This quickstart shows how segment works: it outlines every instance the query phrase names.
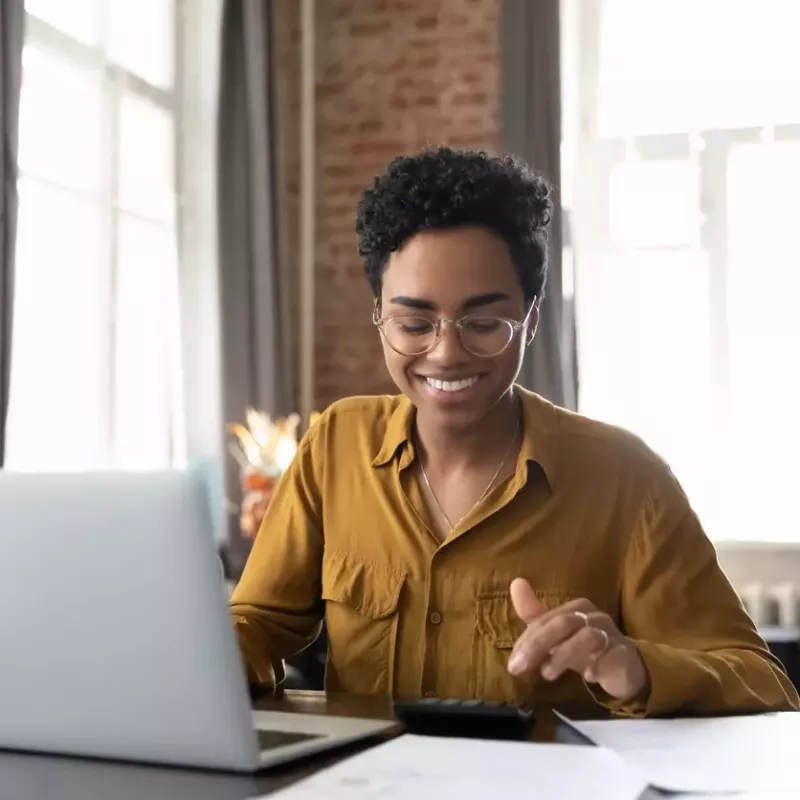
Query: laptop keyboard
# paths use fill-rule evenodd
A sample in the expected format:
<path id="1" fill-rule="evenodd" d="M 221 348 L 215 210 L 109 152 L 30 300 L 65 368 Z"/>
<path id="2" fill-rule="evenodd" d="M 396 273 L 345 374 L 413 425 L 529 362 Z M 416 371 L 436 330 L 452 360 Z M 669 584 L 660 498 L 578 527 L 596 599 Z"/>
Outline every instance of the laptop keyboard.
<path id="1" fill-rule="evenodd" d="M 256 733 L 261 751 L 270 750 L 304 741 L 322 738 L 320 735 L 281 731 L 277 730 L 266 730 L 256 729 Z"/>

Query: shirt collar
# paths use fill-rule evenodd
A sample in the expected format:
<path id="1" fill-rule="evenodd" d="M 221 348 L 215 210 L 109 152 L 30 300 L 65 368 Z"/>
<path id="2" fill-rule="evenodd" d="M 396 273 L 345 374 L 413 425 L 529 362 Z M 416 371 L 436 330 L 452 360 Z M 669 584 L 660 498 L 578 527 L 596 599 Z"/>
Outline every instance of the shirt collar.
<path id="1" fill-rule="evenodd" d="M 524 435 L 520 453 L 520 459 L 532 463 L 536 463 L 543 471 L 551 489 L 555 489 L 557 478 L 558 456 L 560 449 L 559 436 L 559 409 L 540 396 L 517 385 L 515 390 L 520 398 L 523 413 Z"/>
<path id="2" fill-rule="evenodd" d="M 412 432 L 412 426 L 416 410 L 407 397 L 401 396 L 397 405 L 389 418 L 380 448 L 372 462 L 372 466 L 377 467 L 383 466 L 392 461 L 402 445 L 411 442 Z"/>
<path id="3" fill-rule="evenodd" d="M 522 405 L 524 436 L 520 454 L 520 460 L 539 464 L 552 490 L 557 478 L 558 434 L 559 426 L 558 409 L 540 396 L 516 385 L 515 389 Z M 403 396 L 389 418 L 380 447 L 372 462 L 372 466 L 377 467 L 383 466 L 391 462 L 403 446 L 411 442 L 412 428 L 416 408 Z"/>

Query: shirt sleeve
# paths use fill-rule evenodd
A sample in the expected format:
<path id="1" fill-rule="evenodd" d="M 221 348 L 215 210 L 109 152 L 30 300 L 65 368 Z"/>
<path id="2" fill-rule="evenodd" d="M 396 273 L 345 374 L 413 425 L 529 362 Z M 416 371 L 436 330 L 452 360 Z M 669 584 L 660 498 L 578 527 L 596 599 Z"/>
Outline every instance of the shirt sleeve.
<path id="1" fill-rule="evenodd" d="M 301 444 L 291 464 L 282 477 L 270 502 L 241 578 L 231 597 L 231 611 L 249 681 L 253 686 L 268 688 L 280 682 L 284 676 L 283 660 L 292 656 L 313 642 L 320 632 L 323 609 L 321 598 L 321 566 L 323 547 L 321 496 L 314 452 L 314 434 L 318 429 L 317 425 Z"/>
<path id="2" fill-rule="evenodd" d="M 649 693 L 633 702 L 623 703 L 592 693 L 604 705 L 619 713 L 635 716 L 682 712 L 704 714 L 798 709 L 798 694 L 779 663 L 771 654 L 718 563 L 715 550 L 674 477 L 667 469 L 647 498 L 629 546 L 624 571 L 621 604 L 623 632 L 634 640 L 649 675 Z"/>

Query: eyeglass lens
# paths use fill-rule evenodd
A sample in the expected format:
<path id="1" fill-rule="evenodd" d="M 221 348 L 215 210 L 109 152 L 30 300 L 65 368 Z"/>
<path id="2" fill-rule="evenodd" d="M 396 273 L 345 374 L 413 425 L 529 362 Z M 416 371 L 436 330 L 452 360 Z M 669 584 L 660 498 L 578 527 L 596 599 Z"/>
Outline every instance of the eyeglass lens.
<path id="1" fill-rule="evenodd" d="M 494 317 L 465 317 L 456 324 L 463 348 L 475 355 L 490 356 L 498 354 L 508 346 L 514 334 L 514 327 L 509 321 Z M 437 323 L 423 317 L 396 317 L 384 320 L 383 331 L 388 343 L 392 348 L 405 355 L 420 355 L 433 349 L 437 341 Z"/>

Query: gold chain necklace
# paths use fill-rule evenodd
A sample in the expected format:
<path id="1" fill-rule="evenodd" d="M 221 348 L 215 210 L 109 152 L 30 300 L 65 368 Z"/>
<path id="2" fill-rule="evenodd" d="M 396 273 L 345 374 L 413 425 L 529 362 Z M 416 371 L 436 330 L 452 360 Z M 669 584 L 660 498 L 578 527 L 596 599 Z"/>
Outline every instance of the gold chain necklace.
<path id="1" fill-rule="evenodd" d="M 478 499 L 459 519 L 454 526 L 443 510 L 439 502 L 428 478 L 422 459 L 420 457 L 420 467 L 424 481 L 438 511 L 441 516 L 450 528 L 451 533 L 457 529 L 466 517 L 470 515 L 492 489 L 496 481 L 506 462 L 516 440 L 520 428 L 522 416 L 520 412 L 513 435 L 504 456 L 492 478 Z"/>

